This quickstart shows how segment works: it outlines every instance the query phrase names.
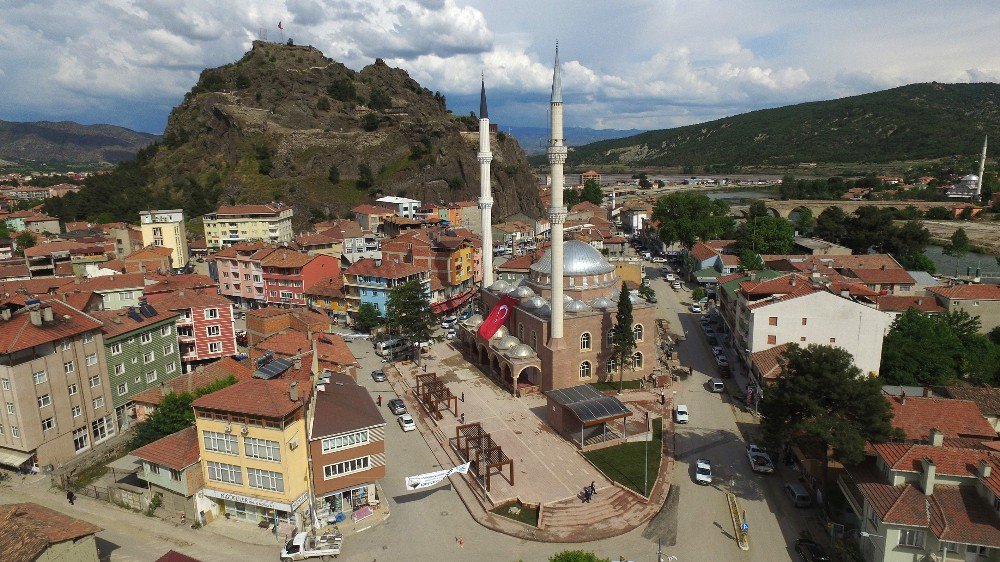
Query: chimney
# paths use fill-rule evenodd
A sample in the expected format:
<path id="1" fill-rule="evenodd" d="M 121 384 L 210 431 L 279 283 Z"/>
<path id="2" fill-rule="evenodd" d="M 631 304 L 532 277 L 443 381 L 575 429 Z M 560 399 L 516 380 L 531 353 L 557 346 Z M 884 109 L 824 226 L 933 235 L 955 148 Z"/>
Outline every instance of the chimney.
<path id="1" fill-rule="evenodd" d="M 929 440 L 931 445 L 935 447 L 942 447 L 943 443 L 944 434 L 936 428 L 931 428 L 930 433 Z"/>
<path id="2" fill-rule="evenodd" d="M 921 466 L 922 470 L 920 480 L 921 487 L 925 495 L 932 495 L 934 490 L 936 471 L 936 467 L 933 461 L 927 457 L 923 457 L 921 461 Z"/>
<path id="3" fill-rule="evenodd" d="M 35 326 L 42 326 L 42 317 L 41 312 L 38 308 L 34 308 L 29 310 L 30 319 L 31 323 Z"/>
<path id="4" fill-rule="evenodd" d="M 51 322 L 54 320 L 54 316 L 53 311 L 51 306 L 47 306 L 41 309 L 42 317 L 43 322 Z"/>
<path id="5" fill-rule="evenodd" d="M 923 389 L 923 397 L 932 397 L 933 392 L 931 387 L 929 386 L 924 386 Z"/>
<path id="6" fill-rule="evenodd" d="M 302 361 L 300 356 L 299 356 L 294 359 L 294 368 L 297 370 L 301 369 L 302 365 Z"/>
<path id="7" fill-rule="evenodd" d="M 904 391 L 902 391 L 900 397 L 900 403 L 901 405 L 905 405 L 906 401 L 906 392 Z"/>
<path id="8" fill-rule="evenodd" d="M 841 298 L 850 298 L 850 293 L 849 289 L 841 289 L 840 294 Z"/>
<path id="9" fill-rule="evenodd" d="M 1 310 L 0 311 L 0 319 L 4 320 L 5 321 L 10 320 L 12 314 L 10 309 L 5 307 Z"/>
<path id="10" fill-rule="evenodd" d="M 299 400 L 299 396 L 298 391 L 297 382 L 293 380 L 290 384 L 289 391 L 289 396 L 291 401 L 296 402 Z"/>
<path id="11" fill-rule="evenodd" d="M 796 276 L 794 275 L 793 274 L 790 278 L 790 286 L 794 287 L 796 284 Z"/>
<path id="12" fill-rule="evenodd" d="M 981 458 L 978 465 L 978 474 L 980 478 L 985 479 L 990 478 L 991 474 L 991 465 Z"/>

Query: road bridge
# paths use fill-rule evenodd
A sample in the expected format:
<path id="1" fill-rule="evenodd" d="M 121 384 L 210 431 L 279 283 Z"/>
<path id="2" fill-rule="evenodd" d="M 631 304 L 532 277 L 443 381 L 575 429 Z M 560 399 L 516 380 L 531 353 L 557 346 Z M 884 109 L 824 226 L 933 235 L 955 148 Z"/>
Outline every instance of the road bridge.
<path id="1" fill-rule="evenodd" d="M 839 207 L 847 214 L 852 214 L 859 208 L 868 206 L 901 210 L 913 206 L 923 211 L 933 207 L 940 207 L 949 209 L 962 203 L 953 201 L 936 202 L 918 201 L 871 201 L 863 200 L 859 201 L 851 200 L 786 200 L 762 199 L 770 214 L 784 218 L 788 218 L 791 213 L 799 209 L 806 208 L 812 211 L 813 217 L 817 216 L 827 209 L 833 207 Z M 750 206 L 731 206 L 732 215 L 739 217 L 746 216 Z"/>

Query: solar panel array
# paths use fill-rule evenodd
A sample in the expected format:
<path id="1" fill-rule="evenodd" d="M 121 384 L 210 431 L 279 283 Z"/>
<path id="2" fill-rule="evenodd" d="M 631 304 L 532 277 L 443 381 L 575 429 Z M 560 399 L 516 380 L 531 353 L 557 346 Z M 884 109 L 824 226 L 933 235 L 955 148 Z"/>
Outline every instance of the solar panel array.
<path id="1" fill-rule="evenodd" d="M 277 377 L 292 367 L 292 363 L 286 359 L 278 358 L 258 367 L 258 368 L 254 373 L 254 378 L 269 380 Z"/>
<path id="2" fill-rule="evenodd" d="M 144 320 L 142 316 L 134 309 L 130 308 L 127 314 L 130 318 L 139 323 L 142 323 Z"/>
<path id="3" fill-rule="evenodd" d="M 158 312 L 150 304 L 143 302 L 139 308 L 140 313 L 144 316 L 148 318 L 154 317 L 158 315 Z"/>

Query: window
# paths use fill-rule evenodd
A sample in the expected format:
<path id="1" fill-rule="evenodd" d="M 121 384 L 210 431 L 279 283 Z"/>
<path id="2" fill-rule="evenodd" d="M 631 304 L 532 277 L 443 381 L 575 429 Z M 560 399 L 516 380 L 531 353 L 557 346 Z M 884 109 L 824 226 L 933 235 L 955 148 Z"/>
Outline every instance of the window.
<path id="1" fill-rule="evenodd" d="M 75 372 L 75 369 L 74 364 L 71 360 L 70 362 L 65 362 L 64 365 L 64 371 L 67 375 L 68 374 Z"/>
<path id="2" fill-rule="evenodd" d="M 580 337 L 580 350 L 591 350 L 591 334 L 585 331 Z"/>
<path id="3" fill-rule="evenodd" d="M 633 333 L 635 341 L 639 342 L 643 341 L 644 331 L 644 327 L 640 324 L 636 324 L 633 328 Z"/>
<path id="4" fill-rule="evenodd" d="M 913 529 L 901 529 L 900 531 L 898 545 L 916 548 L 924 548 L 924 531 Z"/>
<path id="5" fill-rule="evenodd" d="M 93 342 L 94 338 L 94 336 L 92 332 L 86 332 L 82 337 L 82 342 L 85 343 L 89 343 Z"/>
<path id="6" fill-rule="evenodd" d="M 531 347 L 533 350 L 537 350 L 537 335 L 535 331 L 532 331 L 531 336 Z"/>
<path id="7" fill-rule="evenodd" d="M 611 358 L 607 360 L 606 365 L 606 373 L 609 374 L 613 374 L 616 369 L 616 362 L 614 358 Z"/>
<path id="8" fill-rule="evenodd" d="M 69 350 L 71 347 L 71 342 L 69 339 L 63 338 L 61 341 L 61 348 L 64 352 L 65 351 Z"/>
<path id="9" fill-rule="evenodd" d="M 830 339 L 829 337 L 829 342 L 832 343 L 836 343 L 836 339 L 835 337 L 831 337 Z"/>
<path id="10" fill-rule="evenodd" d="M 165 366 L 165 372 L 166 374 L 170 374 L 176 371 L 176 364 L 175 362 L 171 362 Z"/>
<path id="11" fill-rule="evenodd" d="M 117 386 L 117 390 L 118 396 L 124 396 L 128 391 L 127 383 L 122 383 L 118 385 Z"/>
<path id="12" fill-rule="evenodd" d="M 115 365 L 114 372 L 117 375 L 121 375 L 125 373 L 125 365 L 122 363 Z"/>
<path id="13" fill-rule="evenodd" d="M 359 458 L 324 466 L 324 479 L 330 479 L 338 476 L 366 470 L 369 468 L 369 456 Z"/>
<path id="14" fill-rule="evenodd" d="M 639 369 L 643 368 L 643 356 L 641 352 L 636 352 L 632 357 L 632 365 L 633 369 Z"/>
<path id="15" fill-rule="evenodd" d="M 172 332 L 171 326 L 167 325 L 166 325 L 160 328 L 161 337 L 162 336 L 169 336 Z"/>
<path id="16" fill-rule="evenodd" d="M 112 355 L 117 355 L 121 353 L 122 351 L 122 346 L 120 342 L 119 343 L 115 343 L 110 346 L 110 350 Z"/>
<path id="17" fill-rule="evenodd" d="M 52 429 L 54 425 L 54 421 L 52 417 L 42 420 L 41 425 L 43 432 Z"/>
<path id="18" fill-rule="evenodd" d="M 280 443 L 276 441 L 244 437 L 244 453 L 247 457 L 273 461 L 280 461 Z"/>
<path id="19" fill-rule="evenodd" d="M 96 365 L 98 361 L 97 355 L 96 353 L 93 353 L 86 355 L 85 359 L 86 363 L 87 366 L 91 366 Z"/>
<path id="20" fill-rule="evenodd" d="M 37 397 L 38 408 L 48 406 L 52 403 L 50 397 L 47 393 Z"/>
<path id="21" fill-rule="evenodd" d="M 768 335 L 767 338 L 767 343 L 770 344 L 776 344 L 776 336 L 774 335 Z"/>
<path id="22" fill-rule="evenodd" d="M 6 407 L 8 414 L 13 415 L 15 414 L 15 407 L 13 402 L 6 402 Z"/>
<path id="23" fill-rule="evenodd" d="M 47 380 L 47 375 L 46 371 L 39 371 L 33 373 L 33 380 L 36 385 L 43 383 Z M 5 388 L 5 389 L 9 390 L 9 387 Z"/>
<path id="24" fill-rule="evenodd" d="M 283 479 L 283 475 L 279 472 L 257 469 L 247 467 L 247 480 L 248 486 L 260 489 L 280 492 L 284 492 Z"/>
<path id="25" fill-rule="evenodd" d="M 207 431 L 203 431 L 203 437 L 204 445 L 206 450 L 233 455 L 239 455 L 238 445 L 236 437 L 230 434 Z"/>
<path id="26" fill-rule="evenodd" d="M 2 381 L 2 389 L 5 390 L 9 390 L 11 389 L 10 380 L 7 378 L 3 378 Z"/>
<path id="27" fill-rule="evenodd" d="M 208 461 L 208 476 L 210 480 L 219 482 L 242 485 L 242 476 L 241 467 L 218 462 Z"/>
<path id="28" fill-rule="evenodd" d="M 88 378 L 88 383 L 91 388 L 94 388 L 100 385 L 100 377 L 99 375 L 95 375 Z"/>
<path id="29" fill-rule="evenodd" d="M 153 362 L 155 359 L 155 352 L 151 351 L 150 351 L 143 354 L 143 363 L 146 364 Z"/>
<path id="30" fill-rule="evenodd" d="M 104 405 L 104 397 L 100 396 L 94 399 L 93 400 L 93 409 L 96 410 L 103 407 Z"/>
<path id="31" fill-rule="evenodd" d="M 216 325 L 206 327 L 206 333 L 208 337 L 216 336 L 220 336 L 221 332 L 220 326 Z"/>
<path id="32" fill-rule="evenodd" d="M 215 319 L 219 318 L 219 313 L 218 309 L 211 308 L 213 309 L 206 309 L 204 312 L 204 319 Z"/>
<path id="33" fill-rule="evenodd" d="M 159 474 L 159 465 L 152 463 L 147 463 L 147 465 L 151 474 Z"/>
<path id="34" fill-rule="evenodd" d="M 524 328 L 522 323 L 518 323 L 518 339 L 522 341 L 523 343 L 524 339 Z"/>
<path id="35" fill-rule="evenodd" d="M 777 326 L 778 324 L 778 318 L 776 317 L 769 317 L 768 321 L 770 326 Z"/>
<path id="36" fill-rule="evenodd" d="M 585 378 L 589 378 L 591 375 L 591 364 L 589 361 L 585 361 L 580 364 L 579 370 L 581 379 Z"/>
<path id="37" fill-rule="evenodd" d="M 366 444 L 369 442 L 369 434 L 368 430 L 364 430 L 343 435 L 322 439 L 322 453 L 326 454 L 333 451 L 349 448 Z"/>
<path id="38" fill-rule="evenodd" d="M 18 426 L 11 426 L 11 435 L 14 437 L 20 437 L 20 432 Z"/>
<path id="39" fill-rule="evenodd" d="M 800 342 L 804 342 L 808 339 L 804 336 L 801 336 L 800 338 Z"/>
<path id="40" fill-rule="evenodd" d="M 145 379 L 147 383 L 151 383 L 157 380 L 157 373 L 154 369 L 153 371 L 146 372 Z"/>
<path id="41" fill-rule="evenodd" d="M 171 480 L 178 481 L 182 480 L 181 479 L 181 474 L 178 470 L 170 468 L 169 471 L 170 476 Z"/>
<path id="42" fill-rule="evenodd" d="M 607 345 L 611 347 L 614 343 L 614 330 L 612 329 L 608 331 L 607 336 Z"/>
<path id="43" fill-rule="evenodd" d="M 74 383 L 68 385 L 68 393 L 70 396 L 75 395 L 78 391 L 77 385 Z"/>
<path id="44" fill-rule="evenodd" d="M 152 333 L 150 332 L 146 332 L 140 335 L 140 342 L 143 344 L 147 344 L 151 342 L 152 342 Z"/>
<path id="45" fill-rule="evenodd" d="M 110 416 L 106 416 L 92 422 L 92 434 L 94 445 L 106 439 L 114 434 L 115 430 L 114 426 L 111 420 Z"/>
<path id="46" fill-rule="evenodd" d="M 172 342 L 171 344 L 164 345 L 162 349 L 163 350 L 163 354 L 164 356 L 168 355 L 172 353 L 174 349 Z"/>
<path id="47" fill-rule="evenodd" d="M 212 353 L 221 353 L 222 351 L 222 343 L 220 342 L 210 342 L 209 345 L 209 352 Z"/>
<path id="48" fill-rule="evenodd" d="M 801 321 L 801 325 L 805 326 L 806 324 L 807 326 L 807 318 L 802 318 Z"/>
<path id="49" fill-rule="evenodd" d="M 946 551 L 952 553 L 958 553 L 958 547 L 957 543 L 945 541 L 941 541 L 940 545 L 942 551 Z"/>
<path id="50" fill-rule="evenodd" d="M 71 407 L 71 413 L 74 418 L 79 416 L 80 414 L 81 416 L 82 411 L 81 407 L 77 405 Z"/>

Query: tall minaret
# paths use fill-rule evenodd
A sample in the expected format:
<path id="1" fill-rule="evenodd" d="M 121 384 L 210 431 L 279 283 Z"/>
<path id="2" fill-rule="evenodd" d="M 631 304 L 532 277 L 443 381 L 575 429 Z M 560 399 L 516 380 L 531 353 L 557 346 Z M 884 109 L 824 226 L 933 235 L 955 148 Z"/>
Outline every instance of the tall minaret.
<path id="1" fill-rule="evenodd" d="M 563 338 L 563 321 L 564 313 L 563 290 L 563 225 L 567 212 L 563 202 L 564 176 L 563 167 L 567 157 L 567 151 L 563 137 L 563 104 L 561 88 L 560 67 L 557 42 L 550 105 L 550 115 L 551 136 L 547 154 L 551 170 L 551 205 L 549 209 L 549 217 L 551 228 L 551 314 L 550 337 L 554 340 Z"/>
<path id="2" fill-rule="evenodd" d="M 492 218 L 491 209 L 494 202 L 491 193 L 491 185 L 490 166 L 493 157 L 490 146 L 490 134 L 484 78 L 483 76 L 481 91 L 479 122 L 479 147 L 478 158 L 480 165 L 480 190 L 479 207 L 481 211 L 482 231 L 482 246 L 483 258 L 482 262 L 483 274 L 483 287 L 490 287 L 494 282 L 492 226 Z"/>
<path id="3" fill-rule="evenodd" d="M 984 170 L 986 157 L 988 136 L 984 138 L 984 142 L 982 151 L 977 184 L 976 189 L 976 193 L 973 199 L 973 203 L 979 203 L 981 198 Z"/>

